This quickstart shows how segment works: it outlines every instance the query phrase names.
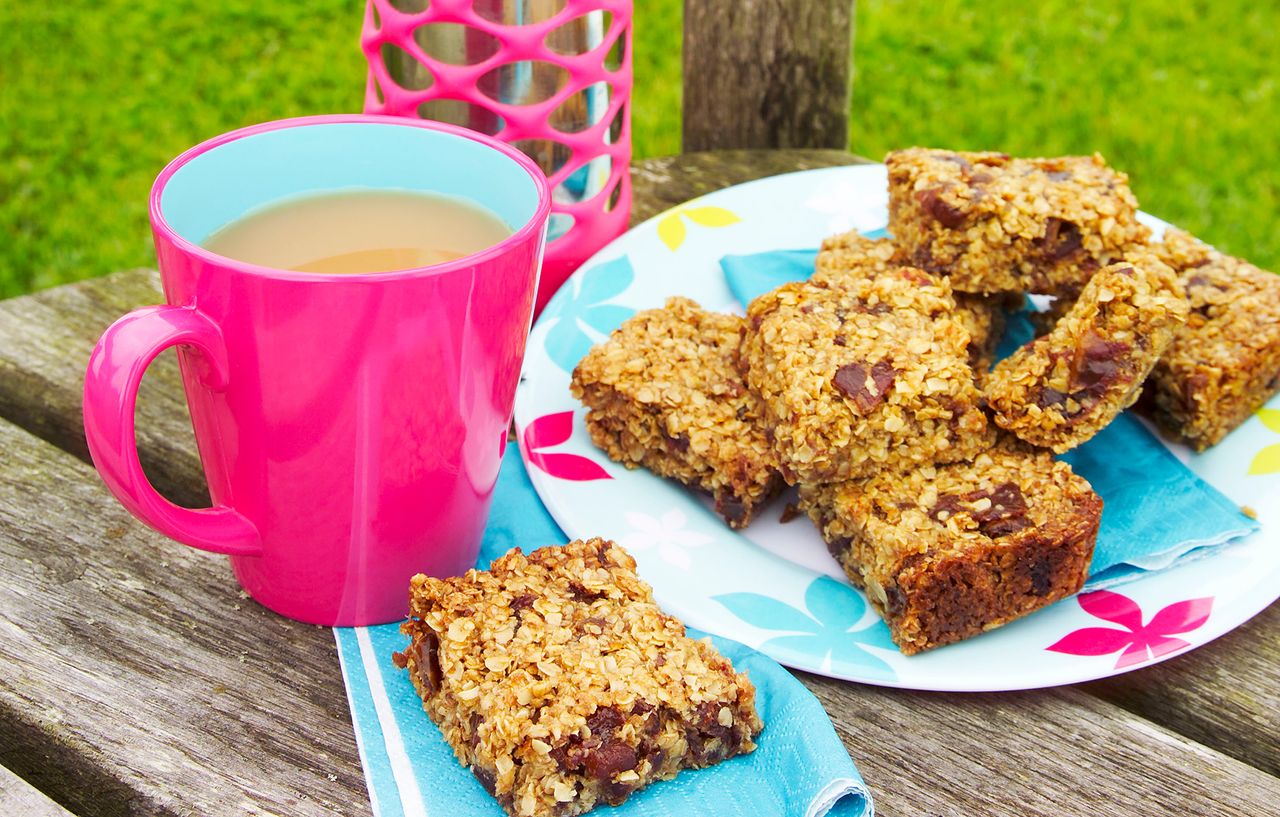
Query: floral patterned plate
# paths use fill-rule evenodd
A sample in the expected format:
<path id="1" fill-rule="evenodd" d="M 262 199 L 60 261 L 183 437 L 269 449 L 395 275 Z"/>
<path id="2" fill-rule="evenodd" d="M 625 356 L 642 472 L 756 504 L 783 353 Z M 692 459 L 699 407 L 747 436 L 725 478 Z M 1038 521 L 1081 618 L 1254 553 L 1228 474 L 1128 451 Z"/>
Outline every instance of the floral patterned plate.
<path id="1" fill-rule="evenodd" d="M 1173 446 L 1182 461 L 1236 502 L 1260 513 L 1263 530 L 1204 558 L 1143 576 L 1117 589 L 1083 593 L 974 639 L 911 657 L 901 655 L 861 593 L 849 586 L 812 526 L 802 519 L 781 525 L 782 499 L 742 533 L 730 530 L 698 496 L 675 483 L 613 463 L 592 445 L 583 425 L 583 410 L 568 393 L 570 371 L 587 350 L 636 311 L 661 305 L 669 295 L 687 295 L 710 309 L 741 312 L 726 286 L 717 262 L 723 255 L 816 247 L 824 236 L 853 227 L 866 231 L 883 228 L 888 218 L 884 166 L 870 165 L 797 172 L 729 188 L 674 208 L 629 231 L 588 261 L 558 292 L 533 328 L 515 408 L 520 447 L 536 491 L 570 537 L 607 536 L 632 551 L 662 606 L 695 627 L 741 641 L 791 667 L 866 683 L 921 689 L 964 691 L 1024 689 L 1096 679 L 1164 660 L 1220 636 L 1261 611 L 1280 591 L 1280 398 L 1203 456 Z"/>

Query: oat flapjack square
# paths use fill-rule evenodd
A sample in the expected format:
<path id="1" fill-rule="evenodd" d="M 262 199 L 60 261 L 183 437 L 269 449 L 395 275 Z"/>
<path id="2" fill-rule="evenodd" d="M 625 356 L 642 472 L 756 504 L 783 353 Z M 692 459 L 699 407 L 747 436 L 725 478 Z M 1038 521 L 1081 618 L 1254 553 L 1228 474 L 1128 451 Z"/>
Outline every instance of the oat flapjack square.
<path id="1" fill-rule="evenodd" d="M 1188 296 L 1190 314 L 1149 376 L 1143 401 L 1164 433 L 1201 451 L 1217 443 L 1280 390 L 1280 276 L 1213 249 L 1181 231 L 1168 230 L 1163 242 L 1152 246 L 1162 259 L 1177 272 Z"/>
<path id="2" fill-rule="evenodd" d="M 869 238 L 854 230 L 824 238 L 815 261 L 815 271 L 810 279 L 813 283 L 829 286 L 838 286 L 851 275 L 860 276 L 878 274 L 903 265 L 897 248 L 892 241 L 886 238 Z"/>
<path id="3" fill-rule="evenodd" d="M 593 347 L 574 370 L 570 392 L 587 407 L 586 425 L 593 441 L 614 460 L 633 468 L 639 466 L 712 494 L 717 512 L 733 527 L 745 527 L 757 512 L 783 485 L 762 422 L 760 401 L 745 385 L 737 363 L 744 322 L 740 316 L 708 312 L 687 298 L 670 298 L 662 308 L 643 311 L 628 319 L 604 342 Z"/>
<path id="4" fill-rule="evenodd" d="M 1086 481 L 1045 451 L 1036 451 L 1015 443 L 1001 444 L 968 462 L 923 467 L 906 473 L 881 472 L 870 478 L 830 484 L 800 486 L 800 508 L 808 513 L 851 581 L 862 589 L 889 626 L 892 637 L 904 654 L 910 654 L 974 636 L 1077 592 L 1085 581 L 1099 526 L 1102 503 Z"/>
<path id="5" fill-rule="evenodd" d="M 853 279 L 861 276 L 881 274 L 895 267 L 907 265 L 902 255 L 890 238 L 868 238 L 855 230 L 831 236 L 823 241 L 815 262 L 815 271 L 809 281 L 831 288 L 841 288 Z M 1005 311 L 1016 311 L 1022 299 L 1003 295 L 990 296 L 952 291 L 955 307 L 951 315 L 970 333 L 968 347 L 970 363 L 979 382 L 994 362 L 995 352 L 1006 323 Z"/>
<path id="6" fill-rule="evenodd" d="M 1109 168 L 1100 155 L 1025 159 L 1000 154 L 911 148 L 890 153 L 886 158 L 889 177 L 889 228 L 903 254 L 903 260 L 925 270 L 948 275 L 955 291 L 993 294 L 1004 292 L 1075 296 L 1095 271 L 1121 258 L 1127 250 L 1148 240 L 1151 231 L 1137 220 L 1137 203 L 1124 174 Z"/>
<path id="7" fill-rule="evenodd" d="M 995 366 L 986 381 L 984 392 L 997 424 L 1027 442 L 1062 453 L 1090 439 L 1137 400 L 1147 377 L 1187 319 L 1187 304 L 1183 288 L 1171 269 L 1148 252 L 1130 254 L 1132 259 L 1111 265 L 1094 275 L 1076 301 L 1047 334 L 1035 339 Z"/>
<path id="8" fill-rule="evenodd" d="M 952 315 L 955 307 L 947 282 L 911 267 L 893 267 L 873 274 L 852 276 L 840 283 L 795 282 L 762 295 L 750 304 L 742 357 L 747 384 L 763 401 L 765 422 L 784 477 L 789 483 L 843 480 L 885 469 L 905 470 L 921 464 L 957 460 L 972 456 L 990 446 L 990 434 L 968 360 L 968 333 Z"/>
<path id="9" fill-rule="evenodd" d="M 396 662 L 407 669 L 427 711 L 459 758 L 512 817 L 570 817 L 604 803 L 616 805 L 649 783 L 674 777 L 682 769 L 704 767 L 753 749 L 762 725 L 755 709 L 753 685 L 708 643 L 687 638 L 683 624 L 658 609 L 649 586 L 636 576 L 634 560 L 623 549 L 606 540 L 594 539 L 524 553 L 514 550 L 494 561 L 490 569 L 447 579 L 415 576 L 410 589 L 410 620 L 401 628 L 413 641 Z"/>

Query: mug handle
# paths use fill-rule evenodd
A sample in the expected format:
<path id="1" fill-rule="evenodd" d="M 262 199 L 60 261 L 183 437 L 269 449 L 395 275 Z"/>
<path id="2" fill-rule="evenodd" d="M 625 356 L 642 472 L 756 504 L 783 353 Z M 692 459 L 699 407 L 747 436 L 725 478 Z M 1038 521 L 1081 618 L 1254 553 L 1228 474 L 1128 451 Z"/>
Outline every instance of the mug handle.
<path id="1" fill-rule="evenodd" d="M 116 321 L 101 336 L 90 357 L 85 377 L 83 412 L 86 438 L 93 462 L 110 491 L 137 518 L 167 536 L 195 548 L 236 556 L 259 556 L 262 552 L 261 537 L 252 522 L 225 504 L 203 509 L 188 509 L 172 503 L 157 492 L 146 477 L 138 457 L 135 434 L 135 411 L 138 389 L 146 368 L 163 349 L 184 344 L 199 348 L 207 362 L 200 375 L 204 385 L 214 391 L 225 391 L 228 379 L 227 353 L 219 327 L 194 308 L 164 305 L 139 308 Z"/>

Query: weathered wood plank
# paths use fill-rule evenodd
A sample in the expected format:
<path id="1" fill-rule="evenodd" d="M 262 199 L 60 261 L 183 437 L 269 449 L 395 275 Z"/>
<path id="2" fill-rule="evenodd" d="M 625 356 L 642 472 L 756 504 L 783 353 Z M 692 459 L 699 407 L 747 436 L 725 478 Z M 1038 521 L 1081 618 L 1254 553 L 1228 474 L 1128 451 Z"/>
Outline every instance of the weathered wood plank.
<path id="1" fill-rule="evenodd" d="M 1022 812 L 1020 799 L 1038 791 L 1036 777 L 1054 774 L 1039 757 L 1043 754 L 1092 781 L 1097 760 L 1079 752 L 1061 757 L 1054 733 L 1101 755 L 1115 751 L 1105 729 L 1080 731 L 1082 719 L 1124 725 L 1128 733 L 1199 756 L 1202 749 L 1074 691 L 1058 691 L 1052 705 L 1042 703 L 1043 692 L 1017 696 L 943 696 L 868 689 L 817 679 L 807 679 L 827 705 L 884 806 L 883 813 L 958 813 L 959 803 L 970 813 L 1050 813 L 1047 805 Z M 84 457 L 79 405 L 83 361 L 101 329 L 129 308 L 159 300 L 154 273 L 135 272 L 0 303 L 0 412 Z M 1244 629 L 1175 661 L 1087 688 L 1204 743 L 1266 768 L 1266 756 L 1275 757 L 1274 731 L 1265 720 L 1275 710 L 1278 623 L 1274 609 Z M 200 609 L 237 604 L 257 612 L 263 627 L 279 620 L 238 598 L 222 560 L 192 553 L 143 530 L 112 504 L 98 482 L 89 479 L 52 510 L 80 507 L 73 497 L 86 492 L 105 504 L 85 506 L 92 519 L 111 519 L 109 528 L 66 517 L 47 521 L 42 559 L 54 558 L 64 578 L 76 576 L 75 544 L 114 537 L 116 569 L 151 557 L 186 566 L 173 581 L 190 584 L 191 569 L 206 587 Z M 636 222 L 693 196 L 763 175 L 859 160 L 837 151 L 733 152 L 644 161 L 636 165 Z M 140 446 L 155 481 L 172 495 L 199 495 L 200 477 L 173 360 L 150 375 L 139 410 Z M 115 804 L 140 798 L 123 780 L 102 772 L 111 750 L 49 740 L 38 724 L 15 730 L 28 738 L 14 750 L 68 791 L 91 791 Z M 332 659 L 332 645 L 325 632 L 296 625 L 293 640 Z M 349 729 L 336 670 L 327 664 L 331 681 L 326 700 L 330 717 L 340 718 L 349 744 Z M 965 788 L 993 797 L 997 807 L 952 796 L 952 790 Z M 1136 764 L 1136 773 L 1163 781 L 1172 766 Z M 138 800 L 158 814 L 186 798 L 164 801 L 147 794 Z M 1190 778 L 1180 790 L 1191 799 L 1205 793 L 1204 778 Z M 989 780 L 1013 775 L 1026 784 L 991 792 Z M 1064 789 L 1050 787 L 1041 802 L 1075 803 Z M 1115 781 L 1132 782 L 1119 766 L 1103 764 Z M 1006 733 L 1029 733 L 1038 738 L 1008 745 Z M 921 761 L 931 752 L 951 757 L 947 766 Z M 354 802 L 364 804 L 363 786 L 350 787 Z M 0 442 L 6 462 L 23 457 Z M 1003 719 L 988 727 L 982 718 L 994 712 Z M 25 505 L 0 499 L 11 514 Z M 1252 786 L 1275 786 L 1274 779 L 1264 778 Z M 28 548 L 42 543 L 28 531 Z M 1140 754 L 1144 743 L 1130 743 L 1129 749 Z M 67 526 L 88 525 L 81 536 Z M 1111 798 L 1111 788 L 1089 788 Z M 148 690 L 172 689 L 152 681 Z M 1236 721 L 1247 724 L 1238 739 Z M 218 646 L 210 639 L 203 656 Z M 912 712 L 928 714 L 923 724 Z M 10 529 L 0 515 L 0 531 Z"/>
<path id="2" fill-rule="evenodd" d="M 1280 603 L 1275 603 L 1242 627 L 1187 655 L 1136 672 L 1084 685 L 1085 690 L 1274 775 L 1280 776 Z M 1280 791 L 1274 807 L 1280 813 Z"/>
<path id="3" fill-rule="evenodd" d="M 814 149 L 810 150 L 729 150 L 645 159 L 635 163 L 632 168 L 633 196 L 631 224 L 636 224 L 685 201 L 729 186 L 769 176 L 802 170 L 850 164 L 863 164 L 870 161 L 843 150 Z"/>
<path id="4" fill-rule="evenodd" d="M 156 271 L 134 270 L 80 283 L 53 288 L 32 295 L 0 301 L 0 415 L 88 461 L 81 410 L 84 372 L 90 353 L 102 331 L 123 314 L 136 307 L 163 302 Z M 192 507 L 210 504 L 203 480 L 192 476 L 200 470 L 175 352 L 167 351 L 151 365 L 140 389 L 136 422 L 139 448 L 146 473 L 173 500 Z"/>
<path id="5" fill-rule="evenodd" d="M 1179 736 L 1080 691 L 1068 688 L 1005 694 L 942 694 L 861 687 L 804 675 L 804 680 L 820 698 L 877 799 L 877 811 L 882 817 L 932 815 L 943 817 L 1011 817 L 1184 814 L 1259 815 L 1280 801 L 1280 780 Z"/>
<path id="6" fill-rule="evenodd" d="M 0 762 L 75 811 L 97 815 L 361 815 L 370 811 L 331 630 L 285 620 L 241 596 L 224 558 L 200 553 L 169 541 L 138 524 L 113 500 L 87 464 L 0 420 L 0 658 Z"/>
<path id="7" fill-rule="evenodd" d="M 852 64 L 853 0 L 754 0 L 728 3 L 717 0 L 686 0 L 684 9 L 683 70 L 683 152 L 741 148 L 847 148 Z"/>
<path id="8" fill-rule="evenodd" d="M 0 761 L 77 810 L 106 815 L 359 814 L 369 810 L 330 631 L 283 620 L 240 596 L 222 559 L 184 549 L 143 528 L 118 507 L 85 464 L 0 420 L 0 531 L 0 659 L 7 668 L 0 685 Z M 1280 780 L 1167 732 L 1130 713 L 1072 689 L 989 696 L 954 696 L 886 690 L 804 676 L 823 701 L 888 814 L 991 815 L 1148 814 L 1156 801 L 1174 813 L 1203 813 L 1210 802 L 1216 815 L 1252 815 L 1280 789 Z"/>
<path id="9" fill-rule="evenodd" d="M 63 808 L 8 769 L 0 765 L 0 814 L 27 817 L 73 817 L 72 813 Z"/>

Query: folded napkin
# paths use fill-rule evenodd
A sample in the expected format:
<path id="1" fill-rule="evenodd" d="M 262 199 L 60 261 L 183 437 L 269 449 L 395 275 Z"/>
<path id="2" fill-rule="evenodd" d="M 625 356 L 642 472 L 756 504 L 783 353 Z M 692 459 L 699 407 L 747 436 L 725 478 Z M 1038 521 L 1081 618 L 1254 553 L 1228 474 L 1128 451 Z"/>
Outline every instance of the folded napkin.
<path id="1" fill-rule="evenodd" d="M 1125 412 L 1095 437 L 1062 457 L 1075 471 L 1089 481 L 1105 504 L 1087 586 L 1090 590 L 1122 583 L 1141 575 L 1209 554 L 1217 547 L 1257 530 L 1259 524 L 1242 513 L 1234 503 L 1190 470 L 1131 412 Z M 786 282 L 807 279 L 813 271 L 817 250 L 787 250 L 721 258 L 721 265 L 730 290 L 743 306 L 758 296 Z M 1004 358 L 1035 335 L 1026 310 L 1010 317 L 996 357 Z M 874 238 L 886 235 L 883 230 L 865 234 Z"/>
<path id="2" fill-rule="evenodd" d="M 751 815 L 869 817 L 874 813 L 870 795 L 817 699 L 796 679 L 773 660 L 738 643 L 713 637 L 713 644 L 741 671 L 748 673 L 757 690 L 757 705 L 765 725 L 755 751 L 703 770 L 682 772 L 676 779 L 655 784 L 633 795 L 623 806 L 593 811 L 607 817 L 734 817 Z M 405 671 L 394 667 L 389 656 L 409 643 L 396 624 L 362 628 L 334 628 L 362 761 L 375 817 L 417 817 L 437 814 L 503 817 L 498 804 L 459 763 L 426 713 Z M 568 541 L 538 499 L 513 443 L 504 458 L 477 566 L 482 568 L 514 546 L 530 549 Z M 692 638 L 703 635 L 690 629 Z"/>

